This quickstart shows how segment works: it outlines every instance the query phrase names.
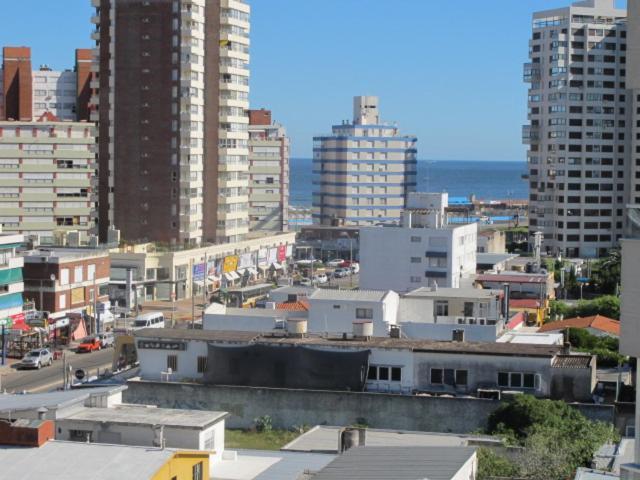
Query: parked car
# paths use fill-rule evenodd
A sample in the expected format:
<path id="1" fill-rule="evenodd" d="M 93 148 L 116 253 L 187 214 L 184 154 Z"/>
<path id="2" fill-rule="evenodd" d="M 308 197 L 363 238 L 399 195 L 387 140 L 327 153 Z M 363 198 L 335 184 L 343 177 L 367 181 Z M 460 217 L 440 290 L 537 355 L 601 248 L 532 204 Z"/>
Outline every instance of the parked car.
<path id="1" fill-rule="evenodd" d="M 313 283 L 322 284 L 324 284 L 328 282 L 328 278 L 326 274 L 325 273 L 321 273 L 313 276 Z"/>
<path id="2" fill-rule="evenodd" d="M 35 349 L 28 352 L 23 358 L 17 368 L 34 368 L 39 369 L 44 366 L 48 366 L 52 365 L 53 361 L 53 356 L 51 352 L 45 348 L 40 349 Z"/>
<path id="3" fill-rule="evenodd" d="M 312 286 L 312 282 L 311 279 L 304 277 L 300 279 L 299 284 L 299 285 L 303 286 L 307 286 L 311 287 Z"/>
<path id="4" fill-rule="evenodd" d="M 337 268 L 334 272 L 333 274 L 335 278 L 342 278 L 347 276 L 351 274 L 351 272 L 349 269 L 345 268 Z"/>
<path id="5" fill-rule="evenodd" d="M 80 344 L 77 348 L 77 353 L 88 353 L 102 349 L 101 340 L 96 336 L 91 337 L 86 337 L 81 340 Z"/>
<path id="6" fill-rule="evenodd" d="M 98 334 L 98 337 L 101 343 L 101 348 L 106 348 L 113 347 L 115 342 L 114 334 L 111 332 L 106 332 Z"/>
<path id="7" fill-rule="evenodd" d="M 335 267 L 339 267 L 344 261 L 343 259 L 331 259 L 333 260 L 329 260 L 326 264 L 327 266 L 335 268 Z"/>
<path id="8" fill-rule="evenodd" d="M 356 274 L 359 273 L 360 268 L 358 263 L 355 262 L 351 264 L 350 268 L 352 273 Z"/>

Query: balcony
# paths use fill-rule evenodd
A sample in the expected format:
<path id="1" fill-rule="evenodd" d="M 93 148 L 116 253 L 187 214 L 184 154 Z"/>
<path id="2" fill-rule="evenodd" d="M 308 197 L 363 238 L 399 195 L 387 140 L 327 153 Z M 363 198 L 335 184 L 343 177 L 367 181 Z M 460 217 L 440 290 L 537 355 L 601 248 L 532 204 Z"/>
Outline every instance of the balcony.
<path id="1" fill-rule="evenodd" d="M 101 0 L 91 0 L 91 3 L 92 7 L 97 8 L 99 8 L 101 4 Z"/>
<path id="2" fill-rule="evenodd" d="M 540 140 L 540 136 L 539 127 L 535 126 L 527 125 L 522 126 L 522 140 L 524 144 L 531 144 L 532 142 L 536 142 Z"/>
<path id="3" fill-rule="evenodd" d="M 98 41 L 100 38 L 100 34 L 99 30 L 93 30 L 91 33 L 90 38 L 93 40 Z"/>
<path id="4" fill-rule="evenodd" d="M 524 64 L 523 78 L 524 82 L 530 83 L 534 81 L 539 81 L 541 77 L 540 71 L 539 67 L 531 63 Z"/>
<path id="5" fill-rule="evenodd" d="M 90 19 L 91 23 L 96 25 L 100 24 L 100 17 L 97 15 L 92 15 Z"/>

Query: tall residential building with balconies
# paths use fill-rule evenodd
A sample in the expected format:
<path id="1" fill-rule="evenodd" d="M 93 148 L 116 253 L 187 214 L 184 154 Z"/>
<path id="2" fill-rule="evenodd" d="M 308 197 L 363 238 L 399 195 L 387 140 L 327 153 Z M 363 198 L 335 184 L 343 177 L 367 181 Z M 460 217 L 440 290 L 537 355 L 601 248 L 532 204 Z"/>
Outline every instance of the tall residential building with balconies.
<path id="1" fill-rule="evenodd" d="M 407 194 L 416 189 L 417 137 L 401 135 L 397 126 L 385 123 L 380 120 L 377 97 L 367 96 L 356 96 L 353 105 L 353 121 L 333 126 L 331 135 L 314 137 L 314 173 L 317 177 L 313 195 L 314 223 L 329 225 L 343 224 L 352 225 L 374 225 L 380 223 L 398 223 L 406 203 Z"/>
<path id="2" fill-rule="evenodd" d="M 271 111 L 262 109 L 249 111 L 249 208 L 250 230 L 255 231 L 288 231 L 289 185 L 289 155 L 290 141 L 283 126 L 272 122 Z"/>
<path id="3" fill-rule="evenodd" d="M 95 70 L 99 75 L 99 91 L 94 101 L 97 112 L 94 118 L 99 122 L 100 210 L 100 236 L 106 238 L 109 226 L 117 227 L 125 241 L 148 240 L 173 244 L 196 245 L 205 242 L 236 242 L 248 232 L 248 158 L 249 28 L 249 6 L 242 0 L 91 0 L 97 11 L 92 21 L 97 27 L 92 37 L 96 39 Z"/>
<path id="4" fill-rule="evenodd" d="M 40 236 L 44 242 L 53 240 L 55 232 L 74 230 L 90 234 L 96 233 L 97 212 L 95 190 L 96 185 L 95 130 L 93 123 L 88 123 L 91 75 L 90 68 L 90 50 L 77 50 L 74 70 L 54 71 L 44 66 L 34 72 L 31 68 L 31 53 L 29 47 L 4 47 L 0 77 L 0 191 L 0 222 L 5 232 Z"/>
<path id="5" fill-rule="evenodd" d="M 525 81 L 530 83 L 528 101 L 528 122 L 523 131 L 524 143 L 529 144 L 528 157 L 530 189 L 530 232 L 541 231 L 544 236 L 543 247 L 549 253 L 575 257 L 592 257 L 602 255 L 618 243 L 624 228 L 624 209 L 628 194 L 625 187 L 627 165 L 625 147 L 630 140 L 630 123 L 635 122 L 634 113 L 628 105 L 626 52 L 627 40 L 626 10 L 615 9 L 615 0 L 588 0 L 575 3 L 569 7 L 538 12 L 533 15 L 533 34 L 530 43 L 530 61 L 525 66 Z"/>

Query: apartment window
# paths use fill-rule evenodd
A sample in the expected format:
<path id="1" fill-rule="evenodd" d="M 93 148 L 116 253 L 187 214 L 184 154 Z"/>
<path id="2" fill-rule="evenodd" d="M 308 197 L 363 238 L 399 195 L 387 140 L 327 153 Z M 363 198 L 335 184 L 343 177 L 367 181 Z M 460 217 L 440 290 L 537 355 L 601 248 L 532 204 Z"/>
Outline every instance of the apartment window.
<path id="1" fill-rule="evenodd" d="M 468 370 L 460 370 L 441 368 L 432 368 L 430 371 L 430 383 L 433 385 L 466 386 L 468 381 Z"/>
<path id="2" fill-rule="evenodd" d="M 369 308 L 356 308 L 356 318 L 359 319 L 373 319 L 373 309 Z"/>
<path id="3" fill-rule="evenodd" d="M 421 277 L 417 276 L 411 276 L 410 278 L 410 282 L 413 283 L 421 283 Z"/>
<path id="4" fill-rule="evenodd" d="M 411 263 L 421 263 L 421 257 L 411 257 L 411 260 L 410 258 Z"/>
<path id="5" fill-rule="evenodd" d="M 178 367 L 178 359 L 177 355 L 168 355 L 167 358 L 167 368 L 172 370 L 170 371 L 174 372 L 177 371 Z"/>
<path id="6" fill-rule="evenodd" d="M 198 356 L 197 359 L 197 372 L 200 373 L 205 373 L 206 371 L 207 365 L 207 361 L 208 357 L 206 356 Z"/>
<path id="7" fill-rule="evenodd" d="M 88 280 L 90 280 L 90 281 L 95 279 L 96 266 L 95 264 L 92 264 L 88 265 L 87 274 L 88 272 Z"/>
<path id="8" fill-rule="evenodd" d="M 61 286 L 68 285 L 69 283 L 69 269 L 60 269 L 60 284 Z"/>
<path id="9" fill-rule="evenodd" d="M 435 310 L 436 316 L 449 316 L 448 301 L 442 301 L 440 300 L 435 302 Z"/>
<path id="10" fill-rule="evenodd" d="M 83 281 L 83 268 L 80 264 L 80 266 L 76 266 L 74 270 L 74 283 L 84 282 Z"/>
<path id="11" fill-rule="evenodd" d="M 66 294 L 60 294 L 59 297 L 59 307 L 61 310 L 66 308 Z M 39 307 L 42 308 L 42 306 Z"/>
<path id="12" fill-rule="evenodd" d="M 376 380 L 397 382 L 401 382 L 402 378 L 402 367 L 386 366 L 382 366 L 370 365 L 368 372 L 368 380 L 376 381 Z"/>
<path id="13" fill-rule="evenodd" d="M 504 388 L 539 389 L 539 375 L 531 373 L 511 372 L 498 372 L 498 386 Z"/>
<path id="14" fill-rule="evenodd" d="M 467 317 L 472 317 L 473 315 L 474 306 L 473 302 L 464 302 L 464 316 Z"/>
<path id="15" fill-rule="evenodd" d="M 421 237 L 419 236 L 411 236 L 410 239 L 411 243 L 420 243 L 421 241 Z"/>
<path id="16" fill-rule="evenodd" d="M 193 466 L 192 469 L 192 480 L 203 480 L 203 462 L 199 462 Z"/>
<path id="17" fill-rule="evenodd" d="M 90 430 L 83 430 L 69 429 L 69 440 L 79 442 L 87 442 L 91 443 L 92 441 L 93 432 Z"/>

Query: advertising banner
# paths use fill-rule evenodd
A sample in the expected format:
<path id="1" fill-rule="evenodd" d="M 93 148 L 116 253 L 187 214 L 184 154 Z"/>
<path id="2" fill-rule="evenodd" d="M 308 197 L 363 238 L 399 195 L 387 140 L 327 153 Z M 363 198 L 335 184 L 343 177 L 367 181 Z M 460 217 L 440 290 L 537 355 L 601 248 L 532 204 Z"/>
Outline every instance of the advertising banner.
<path id="1" fill-rule="evenodd" d="M 258 252 L 258 265 L 263 265 L 267 264 L 268 260 L 268 250 L 265 248 L 260 248 Z"/>
<path id="2" fill-rule="evenodd" d="M 199 264 L 195 264 L 193 265 L 193 269 L 192 276 L 193 280 L 197 280 L 200 281 L 204 280 L 205 275 L 206 267 L 205 263 L 201 263 Z"/>
<path id="3" fill-rule="evenodd" d="M 291 258 L 293 253 L 293 246 L 292 244 L 288 244 L 286 247 L 286 256 L 287 258 Z"/>
<path id="4" fill-rule="evenodd" d="M 253 262 L 252 255 L 251 253 L 245 253 L 240 256 L 240 259 L 238 268 L 248 268 L 253 266 Z"/>
<path id="5" fill-rule="evenodd" d="M 279 245 L 277 249 L 277 261 L 280 262 L 284 262 L 286 259 L 286 245 Z"/>
<path id="6" fill-rule="evenodd" d="M 225 257 L 224 261 L 223 272 L 226 273 L 237 270 L 238 264 L 238 257 L 234 255 L 233 256 L 229 256 Z"/>
<path id="7" fill-rule="evenodd" d="M 270 265 L 277 262 L 278 253 L 278 249 L 276 248 L 269 248 L 268 253 L 268 262 L 266 262 Z"/>

